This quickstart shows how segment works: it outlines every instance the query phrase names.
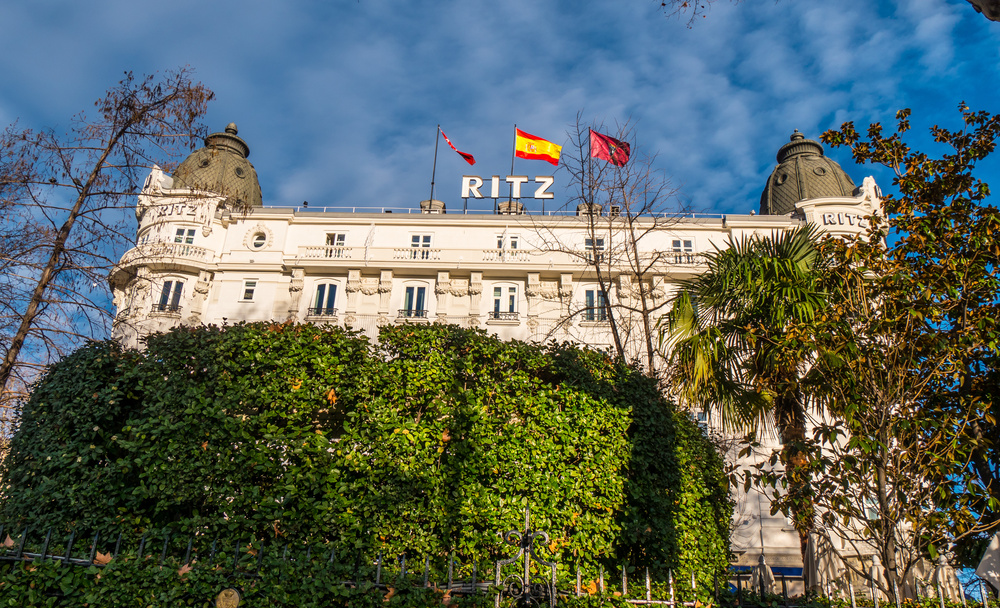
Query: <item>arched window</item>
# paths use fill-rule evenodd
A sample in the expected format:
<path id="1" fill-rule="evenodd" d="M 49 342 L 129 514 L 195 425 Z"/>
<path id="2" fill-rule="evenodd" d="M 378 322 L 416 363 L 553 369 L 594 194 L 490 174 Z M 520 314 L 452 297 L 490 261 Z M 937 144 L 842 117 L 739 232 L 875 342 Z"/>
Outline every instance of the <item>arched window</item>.
<path id="1" fill-rule="evenodd" d="M 337 312 L 336 307 L 337 287 L 337 283 L 321 283 L 316 286 L 315 294 L 312 301 L 312 305 L 307 312 L 311 316 L 336 316 Z"/>

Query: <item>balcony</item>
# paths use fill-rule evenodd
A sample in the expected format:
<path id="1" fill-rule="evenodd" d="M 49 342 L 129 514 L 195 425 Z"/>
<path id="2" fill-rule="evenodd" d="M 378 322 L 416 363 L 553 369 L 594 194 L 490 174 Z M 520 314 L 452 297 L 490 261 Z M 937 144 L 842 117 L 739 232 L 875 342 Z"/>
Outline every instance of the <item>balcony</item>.
<path id="1" fill-rule="evenodd" d="M 485 249 L 483 253 L 482 261 L 487 262 L 527 262 L 531 261 L 531 255 L 528 250 L 512 249 Z"/>
<path id="2" fill-rule="evenodd" d="M 337 309 L 328 307 L 311 307 L 307 309 L 307 316 L 312 317 L 337 317 Z"/>
<path id="3" fill-rule="evenodd" d="M 181 308 L 180 304 L 174 304 L 154 303 L 151 308 L 151 313 L 161 313 L 169 315 L 179 315 Z"/>
<path id="4" fill-rule="evenodd" d="M 429 310 L 404 309 L 400 309 L 398 312 L 397 319 L 407 320 L 405 319 L 423 320 L 427 320 Z"/>
<path id="5" fill-rule="evenodd" d="M 393 260 L 437 261 L 442 260 L 441 256 L 442 250 L 422 247 L 411 247 L 409 248 L 397 248 L 393 249 Z"/>
<path id="6" fill-rule="evenodd" d="M 126 252 L 119 263 L 120 266 L 154 263 L 158 261 L 179 261 L 188 260 L 196 262 L 206 262 L 209 257 L 209 251 L 205 248 L 183 243 L 151 243 L 135 247 Z"/>
<path id="7" fill-rule="evenodd" d="M 299 257 L 306 259 L 353 259 L 353 247 L 325 245 L 327 246 L 305 246 L 299 247 Z"/>
<path id="8" fill-rule="evenodd" d="M 515 322 L 519 321 L 519 312 L 491 311 L 488 314 L 488 320 L 502 321 Z"/>

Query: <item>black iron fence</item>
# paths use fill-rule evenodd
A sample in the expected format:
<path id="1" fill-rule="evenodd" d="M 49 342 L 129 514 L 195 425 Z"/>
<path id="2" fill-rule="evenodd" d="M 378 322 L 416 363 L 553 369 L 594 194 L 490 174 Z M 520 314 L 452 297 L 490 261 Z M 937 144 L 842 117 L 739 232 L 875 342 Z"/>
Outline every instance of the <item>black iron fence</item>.
<path id="1" fill-rule="evenodd" d="M 599 595 L 613 596 L 626 604 L 699 607 L 708 599 L 723 607 L 763 606 L 793 608 L 806 605 L 815 608 L 815 599 L 798 592 L 805 588 L 802 575 L 778 574 L 766 582 L 760 569 L 731 570 L 724 580 L 712 575 L 712 588 L 699 590 L 697 572 L 679 573 L 668 569 L 663 580 L 651 576 L 649 569 L 623 565 L 612 571 L 601 568 L 587 574 L 577 567 L 574 582 L 556 562 L 545 559 L 538 551 L 550 543 L 547 532 L 532 529 L 528 512 L 523 529 L 506 531 L 502 536 L 511 553 L 491 562 L 488 573 L 478 570 L 482 562 L 462 563 L 453 553 L 442 560 L 428 557 L 413 559 L 403 555 L 388 557 L 380 553 L 373 561 L 340 554 L 332 544 L 299 544 L 251 541 L 246 538 L 226 541 L 195 536 L 178 536 L 166 530 L 129 539 L 122 532 L 110 539 L 99 534 L 82 538 L 73 531 L 65 537 L 24 527 L 0 526 L 0 563 L 31 562 L 35 565 L 50 561 L 66 566 L 104 568 L 124 557 L 192 570 L 196 568 L 223 568 L 229 573 L 227 586 L 217 590 L 216 605 L 238 606 L 247 581 L 262 579 L 262 570 L 269 562 L 320 564 L 341 576 L 331 584 L 389 590 L 405 585 L 437 589 L 453 595 L 492 595 L 494 605 L 553 606 L 570 596 Z M 882 601 L 874 586 L 849 594 L 850 607 L 857 608 L 860 599 L 868 606 L 900 607 L 900 600 Z M 937 590 L 941 608 L 945 608 L 945 597 Z M 984 585 L 981 598 L 990 597 Z"/>

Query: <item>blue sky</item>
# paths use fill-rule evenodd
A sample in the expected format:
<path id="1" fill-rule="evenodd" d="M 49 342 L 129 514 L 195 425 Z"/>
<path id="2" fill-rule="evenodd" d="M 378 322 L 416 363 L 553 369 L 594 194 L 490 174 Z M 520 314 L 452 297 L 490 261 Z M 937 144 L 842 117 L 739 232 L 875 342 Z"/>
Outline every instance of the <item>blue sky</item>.
<path id="1" fill-rule="evenodd" d="M 920 142 L 933 151 L 923 134 L 932 123 L 958 127 L 956 106 L 963 99 L 976 109 L 999 112 L 1000 26 L 977 15 L 964 0 L 748 0 L 736 5 L 719 0 L 689 28 L 685 19 L 666 18 L 656 1 L 447 0 L 398 2 L 362 0 L 284 2 L 208 0 L 165 3 L 101 0 L 86 2 L 9 1 L 0 5 L 4 34 L 0 39 L 0 125 L 19 119 L 21 126 L 66 128 L 70 116 L 87 108 L 127 70 L 144 73 L 187 65 L 217 94 L 206 119 L 211 132 L 234 120 L 252 151 L 266 205 L 411 207 L 429 194 L 435 127 L 438 123 L 461 150 L 474 154 L 479 162 L 472 168 L 441 143 L 435 195 L 456 208 L 462 173 L 508 175 L 513 125 L 561 144 L 578 111 L 587 122 L 635 123 L 638 145 L 658 155 L 654 165 L 670 178 L 684 203 L 697 211 L 744 213 L 755 208 L 776 152 L 795 128 L 812 138 L 846 120 L 891 122 L 895 110 L 910 106 Z M 853 164 L 846 150 L 828 151 L 857 181 L 872 173 L 888 191 L 889 175 Z M 539 161 L 518 161 L 515 173 L 547 175 L 551 166 Z M 566 186 L 567 175 L 556 172 L 557 186 Z M 993 162 L 982 174 L 988 179 L 997 169 Z"/>

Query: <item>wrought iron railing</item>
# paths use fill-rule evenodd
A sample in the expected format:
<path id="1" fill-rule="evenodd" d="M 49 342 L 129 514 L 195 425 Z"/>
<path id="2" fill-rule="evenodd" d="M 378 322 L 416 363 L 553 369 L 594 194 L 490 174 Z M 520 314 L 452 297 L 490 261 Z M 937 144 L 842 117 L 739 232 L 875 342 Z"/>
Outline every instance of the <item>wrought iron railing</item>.
<path id="1" fill-rule="evenodd" d="M 429 310 L 404 309 L 400 309 L 398 312 L 397 318 L 424 319 L 426 319 L 428 315 Z"/>
<path id="2" fill-rule="evenodd" d="M 310 307 L 307 311 L 307 316 L 317 316 L 330 317 L 337 316 L 337 309 L 329 307 Z"/>
<path id="3" fill-rule="evenodd" d="M 152 312 L 157 312 L 178 313 L 181 309 L 181 304 L 169 304 L 155 303 L 152 307 Z"/>
<path id="4" fill-rule="evenodd" d="M 489 314 L 489 319 L 493 320 L 508 321 L 519 321 L 519 312 L 491 311 L 487 314 Z"/>

